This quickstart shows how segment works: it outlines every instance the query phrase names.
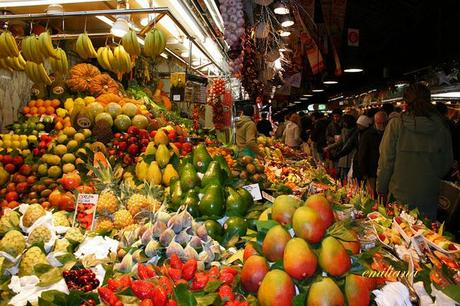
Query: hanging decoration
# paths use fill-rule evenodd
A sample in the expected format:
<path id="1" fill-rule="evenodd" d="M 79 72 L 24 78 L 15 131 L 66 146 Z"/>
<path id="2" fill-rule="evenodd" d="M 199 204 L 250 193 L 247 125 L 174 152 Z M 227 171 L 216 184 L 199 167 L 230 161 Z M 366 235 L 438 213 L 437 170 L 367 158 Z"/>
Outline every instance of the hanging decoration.
<path id="1" fill-rule="evenodd" d="M 225 29 L 225 41 L 230 45 L 229 58 L 230 58 L 229 65 L 234 76 L 238 78 L 241 74 L 241 71 L 243 67 L 243 58 L 241 50 L 241 38 L 245 31 L 244 13 L 242 0 L 224 0 L 220 2 L 220 9 L 224 23 Z"/>

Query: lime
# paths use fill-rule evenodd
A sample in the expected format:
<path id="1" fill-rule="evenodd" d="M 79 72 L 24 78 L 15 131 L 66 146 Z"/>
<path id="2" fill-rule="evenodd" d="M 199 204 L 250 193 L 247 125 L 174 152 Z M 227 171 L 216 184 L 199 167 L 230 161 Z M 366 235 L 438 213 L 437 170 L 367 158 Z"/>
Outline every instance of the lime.
<path id="1" fill-rule="evenodd" d="M 62 171 L 60 167 L 58 166 L 53 166 L 48 169 L 48 176 L 51 178 L 58 178 L 62 175 Z"/>
<path id="2" fill-rule="evenodd" d="M 246 235 L 248 225 L 245 219 L 242 218 L 237 216 L 233 216 L 228 218 L 226 222 L 224 224 L 224 228 L 226 233 L 229 232 L 233 234 L 236 234 L 241 237 L 242 236 Z"/>
<path id="3" fill-rule="evenodd" d="M 207 220 L 204 224 L 206 228 L 208 235 L 212 238 L 216 240 L 217 240 L 223 235 L 223 231 L 224 232 L 222 227 L 217 221 L 213 220 Z"/>

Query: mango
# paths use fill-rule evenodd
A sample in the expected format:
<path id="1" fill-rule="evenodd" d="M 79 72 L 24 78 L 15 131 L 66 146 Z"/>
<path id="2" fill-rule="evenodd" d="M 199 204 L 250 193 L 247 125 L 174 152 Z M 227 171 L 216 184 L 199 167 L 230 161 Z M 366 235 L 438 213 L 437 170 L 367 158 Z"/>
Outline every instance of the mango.
<path id="1" fill-rule="evenodd" d="M 284 225 L 292 223 L 292 217 L 295 211 L 300 205 L 300 201 L 293 197 L 286 195 L 281 195 L 276 198 L 273 204 L 272 209 L 272 219 Z"/>
<path id="2" fill-rule="evenodd" d="M 351 260 L 345 249 L 339 241 L 333 237 L 329 236 L 322 241 L 320 250 L 319 255 L 319 263 L 322 269 L 329 274 L 336 277 L 341 276 L 347 272 L 351 267 Z"/>
<path id="3" fill-rule="evenodd" d="M 241 283 L 244 290 L 249 293 L 257 293 L 258 290 L 264 278 L 269 271 L 269 267 L 267 262 L 265 258 L 257 255 L 254 255 L 246 260 L 241 271 L 240 278 Z"/>
<path id="4" fill-rule="evenodd" d="M 361 248 L 360 241 L 359 241 L 357 233 L 353 230 L 347 230 L 351 233 L 349 234 L 354 237 L 354 241 L 350 241 L 338 240 L 344 247 L 347 251 L 351 252 L 352 255 L 356 255 L 359 254 Z"/>
<path id="5" fill-rule="evenodd" d="M 320 281 L 316 282 L 312 284 L 309 290 L 307 299 L 306 306 L 343 306 L 345 302 L 343 294 L 339 288 L 331 278 L 324 278 Z"/>
<path id="6" fill-rule="evenodd" d="M 290 234 L 287 231 L 284 227 L 280 225 L 276 225 L 269 230 L 266 235 L 263 241 L 262 245 L 262 249 L 263 253 L 268 260 L 274 262 L 282 259 L 283 257 L 285 247 L 288 242 L 291 238 Z"/>
<path id="7" fill-rule="evenodd" d="M 164 168 L 169 162 L 170 158 L 170 153 L 168 149 L 165 144 L 160 144 L 155 154 L 155 159 L 158 164 L 160 168 Z"/>
<path id="8" fill-rule="evenodd" d="M 162 179 L 162 174 L 158 164 L 156 161 L 152 161 L 149 166 L 148 169 L 146 177 L 149 182 L 154 185 L 161 185 Z"/>
<path id="9" fill-rule="evenodd" d="M 328 200 L 321 194 L 314 194 L 316 195 L 312 195 L 306 200 L 304 205 L 313 209 L 318 213 L 326 228 L 333 224 L 334 222 L 334 214 L 331 206 Z"/>
<path id="10" fill-rule="evenodd" d="M 258 293 L 258 301 L 260 306 L 291 306 L 293 299 L 295 295 L 295 288 L 293 282 L 287 273 L 281 270 L 276 269 L 267 273 L 262 282 L 259 288 Z"/>
<path id="11" fill-rule="evenodd" d="M 317 259 L 315 255 L 306 241 L 300 238 L 292 238 L 286 245 L 283 258 L 284 270 L 293 278 L 298 280 L 302 280 L 311 276 L 315 273 L 317 265 Z"/>
<path id="12" fill-rule="evenodd" d="M 302 206 L 295 211 L 292 220 L 293 228 L 296 236 L 302 238 L 310 243 L 316 243 L 320 242 L 326 232 L 326 228 L 318 213 L 310 207 Z"/>
<path id="13" fill-rule="evenodd" d="M 154 143 L 157 145 L 161 145 L 159 144 L 166 145 L 169 143 L 169 139 L 165 132 L 162 130 L 158 130 L 154 137 Z"/>
<path id="14" fill-rule="evenodd" d="M 349 274 L 346 278 L 345 283 L 345 295 L 349 306 L 366 306 L 370 304 L 370 291 L 369 287 L 371 280 L 365 277 L 353 274 Z"/>
<path id="15" fill-rule="evenodd" d="M 255 247 L 254 244 L 254 242 L 248 242 L 245 246 L 243 253 L 243 262 L 245 262 L 250 256 L 255 255 L 259 255 L 259 253 Z"/>
<path id="16" fill-rule="evenodd" d="M 163 173 L 162 181 L 165 186 L 169 186 L 171 184 L 172 180 L 180 178 L 177 172 L 171 164 L 168 164 L 165 169 Z"/>

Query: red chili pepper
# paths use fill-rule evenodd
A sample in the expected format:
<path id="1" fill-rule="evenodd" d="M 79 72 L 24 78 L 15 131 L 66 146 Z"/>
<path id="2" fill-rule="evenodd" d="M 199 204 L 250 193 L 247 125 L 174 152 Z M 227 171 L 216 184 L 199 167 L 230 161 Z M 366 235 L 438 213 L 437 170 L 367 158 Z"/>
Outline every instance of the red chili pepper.
<path id="1" fill-rule="evenodd" d="M 182 278 L 182 273 L 180 269 L 170 267 L 169 269 L 168 267 L 168 275 L 175 281 L 176 281 Z"/>
<path id="2" fill-rule="evenodd" d="M 123 304 L 114 293 L 113 291 L 106 287 L 99 287 L 98 290 L 99 295 L 104 303 L 108 304 L 110 306 L 123 306 Z"/>
<path id="3" fill-rule="evenodd" d="M 194 278 L 192 282 L 191 289 L 194 290 L 200 290 L 204 288 L 208 282 L 209 278 L 207 274 L 203 272 L 200 272 L 196 273 Z"/>
<path id="4" fill-rule="evenodd" d="M 191 280 L 194 276 L 197 270 L 197 261 L 194 259 L 190 259 L 183 265 L 182 270 L 182 276 L 186 281 Z"/>
<path id="5" fill-rule="evenodd" d="M 142 264 L 138 264 L 138 278 L 141 280 L 149 279 L 154 277 L 156 274 L 152 267 L 151 266 L 147 266 Z"/>
<path id="6" fill-rule="evenodd" d="M 218 293 L 220 297 L 223 301 L 234 301 L 235 297 L 235 293 L 234 295 L 233 290 L 229 285 L 223 285 L 219 287 Z"/>
<path id="7" fill-rule="evenodd" d="M 157 306 L 166 306 L 168 298 L 165 289 L 164 289 L 160 287 L 156 287 L 154 291 L 153 296 L 154 305 Z"/>
<path id="8" fill-rule="evenodd" d="M 181 269 L 183 265 L 182 261 L 180 259 L 176 254 L 172 254 L 172 255 L 169 260 L 170 260 L 170 266 L 175 269 Z"/>
<path id="9" fill-rule="evenodd" d="M 213 266 L 209 269 L 208 274 L 209 278 L 213 278 L 218 279 L 219 277 L 219 273 L 220 275 L 219 269 L 215 266 Z"/>
<path id="10" fill-rule="evenodd" d="M 154 302 L 150 299 L 146 299 L 142 300 L 142 301 L 139 306 L 154 306 Z"/>
<path id="11" fill-rule="evenodd" d="M 233 275 L 234 276 L 235 276 L 239 273 L 238 272 L 236 269 L 229 267 L 223 267 L 223 269 L 222 267 L 220 271 L 221 275 L 223 273 L 229 273 Z"/>
<path id="12" fill-rule="evenodd" d="M 161 276 L 158 280 L 158 285 L 164 289 L 168 295 L 172 293 L 174 285 L 173 284 L 169 278 L 165 276 Z"/>
<path id="13" fill-rule="evenodd" d="M 228 272 L 224 273 L 220 273 L 222 274 L 220 275 L 219 280 L 226 284 L 230 284 L 232 283 L 234 279 L 234 275 L 230 273 L 226 273 Z"/>
<path id="14" fill-rule="evenodd" d="M 167 306 L 178 306 L 177 302 L 173 300 L 168 300 Z"/>
<path id="15" fill-rule="evenodd" d="M 249 303 L 246 301 L 240 301 L 238 306 L 249 306 Z"/>
<path id="16" fill-rule="evenodd" d="M 153 297 L 153 294 L 155 287 L 153 284 L 145 281 L 139 280 L 132 282 L 131 288 L 135 296 L 142 300 Z"/>

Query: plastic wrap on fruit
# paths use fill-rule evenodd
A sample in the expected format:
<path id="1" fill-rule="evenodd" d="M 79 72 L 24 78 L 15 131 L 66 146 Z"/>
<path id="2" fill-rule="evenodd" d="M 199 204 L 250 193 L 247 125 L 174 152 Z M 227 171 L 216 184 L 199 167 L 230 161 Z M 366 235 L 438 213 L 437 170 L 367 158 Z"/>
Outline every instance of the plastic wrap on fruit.
<path id="1" fill-rule="evenodd" d="M 180 244 L 181 245 L 185 245 L 190 241 L 191 237 L 186 231 L 183 231 L 181 232 L 175 236 L 174 241 Z"/>
<path id="2" fill-rule="evenodd" d="M 173 230 L 170 228 L 168 228 L 160 235 L 159 240 L 162 246 L 166 247 L 167 246 L 171 243 L 174 238 L 175 234 Z"/>
<path id="3" fill-rule="evenodd" d="M 185 259 L 185 254 L 184 249 L 181 245 L 174 241 L 172 241 L 166 249 L 166 254 L 168 258 L 174 254 L 175 254 L 182 259 Z"/>
<path id="4" fill-rule="evenodd" d="M 116 263 L 114 266 L 114 269 L 118 271 L 126 273 L 131 272 L 132 269 L 134 264 L 132 255 L 129 253 L 125 255 L 120 263 Z"/>
<path id="5" fill-rule="evenodd" d="M 143 245 L 146 245 L 152 240 L 153 236 L 153 226 L 152 226 L 143 233 L 141 237 L 141 241 Z"/>
<path id="6" fill-rule="evenodd" d="M 156 240 L 152 240 L 148 242 L 145 248 L 144 253 L 149 257 L 153 257 L 157 255 L 160 247 L 161 247 L 160 243 Z"/>
<path id="7" fill-rule="evenodd" d="M 175 234 L 177 234 L 181 232 L 183 228 L 182 225 L 182 221 L 180 215 L 181 214 L 177 214 L 173 216 L 172 216 L 170 220 L 168 221 L 167 226 L 173 230 Z"/>
<path id="8" fill-rule="evenodd" d="M 189 244 L 187 244 L 187 245 L 184 249 L 186 260 L 194 259 L 198 259 L 198 254 L 196 250 Z"/>

